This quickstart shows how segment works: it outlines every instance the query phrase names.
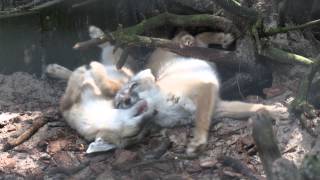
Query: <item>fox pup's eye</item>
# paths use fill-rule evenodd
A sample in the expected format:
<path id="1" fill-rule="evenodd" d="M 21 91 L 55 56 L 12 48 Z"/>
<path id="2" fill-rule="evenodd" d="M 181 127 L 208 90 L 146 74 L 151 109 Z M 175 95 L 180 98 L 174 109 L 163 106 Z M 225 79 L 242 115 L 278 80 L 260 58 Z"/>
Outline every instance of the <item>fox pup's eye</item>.
<path id="1" fill-rule="evenodd" d="M 130 91 L 131 91 L 139 85 L 137 84 L 139 83 L 136 82 L 132 83 L 130 87 Z"/>
<path id="2" fill-rule="evenodd" d="M 132 99 L 128 98 L 124 100 L 124 104 L 127 105 L 131 105 L 131 100 Z"/>

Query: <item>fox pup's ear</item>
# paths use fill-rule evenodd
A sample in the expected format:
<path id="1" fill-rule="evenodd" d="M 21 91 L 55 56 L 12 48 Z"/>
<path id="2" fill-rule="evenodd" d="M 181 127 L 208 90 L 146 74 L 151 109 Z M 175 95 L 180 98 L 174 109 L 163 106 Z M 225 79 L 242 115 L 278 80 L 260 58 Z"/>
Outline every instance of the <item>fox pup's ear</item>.
<path id="1" fill-rule="evenodd" d="M 151 71 L 151 69 L 146 69 L 142 71 L 141 71 L 132 78 L 132 80 L 136 81 L 139 80 L 150 80 L 154 82 L 155 80 L 155 78 Z"/>

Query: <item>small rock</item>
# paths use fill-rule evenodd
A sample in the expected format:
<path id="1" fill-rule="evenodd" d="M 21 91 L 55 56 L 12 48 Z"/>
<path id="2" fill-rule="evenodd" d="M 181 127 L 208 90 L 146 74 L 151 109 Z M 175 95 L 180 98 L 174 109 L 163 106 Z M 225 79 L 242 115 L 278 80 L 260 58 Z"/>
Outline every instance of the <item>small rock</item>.
<path id="1" fill-rule="evenodd" d="M 77 158 L 71 153 L 69 152 L 61 151 L 53 155 L 53 158 L 57 165 L 59 167 L 68 169 L 79 165 L 80 164 Z"/>
<path id="2" fill-rule="evenodd" d="M 49 142 L 49 145 L 47 147 L 47 152 L 51 154 L 53 154 L 58 153 L 56 152 L 63 150 L 68 144 L 70 142 L 64 139 L 59 139 L 54 141 Z"/>
<path id="3" fill-rule="evenodd" d="M 138 179 L 141 180 L 158 180 L 162 179 L 160 177 L 160 175 L 153 171 L 149 170 L 148 171 L 144 171 L 138 175 Z"/>
<path id="4" fill-rule="evenodd" d="M 7 156 L 1 156 L 0 158 L 0 162 L 1 166 L 5 168 L 12 169 L 16 166 L 16 160 L 10 156 L 9 155 Z"/>
<path id="5" fill-rule="evenodd" d="M 172 175 L 168 175 L 163 178 L 165 180 L 185 180 L 190 178 L 187 177 L 183 177 L 185 176 L 174 174 L 170 174 Z"/>
<path id="6" fill-rule="evenodd" d="M 50 160 L 51 158 L 51 156 L 49 154 L 45 153 L 41 153 L 40 156 L 40 160 Z"/>
<path id="7" fill-rule="evenodd" d="M 202 170 L 201 169 L 200 162 L 197 160 L 192 161 L 188 162 L 186 169 L 187 172 L 192 173 L 198 172 Z"/>
<path id="8" fill-rule="evenodd" d="M 200 166 L 204 168 L 211 168 L 215 166 L 217 166 L 215 165 L 219 162 L 217 160 L 213 159 L 204 159 L 206 160 L 201 160 L 200 162 Z"/>
<path id="9" fill-rule="evenodd" d="M 110 170 L 107 170 L 97 176 L 96 179 L 97 180 L 114 180 L 112 173 Z"/>
<path id="10" fill-rule="evenodd" d="M 116 150 L 115 155 L 115 161 L 113 163 L 114 166 L 118 166 L 124 163 L 127 163 L 136 159 L 137 158 L 137 154 L 138 153 L 134 152 L 128 150 L 118 149 L 120 150 Z"/>

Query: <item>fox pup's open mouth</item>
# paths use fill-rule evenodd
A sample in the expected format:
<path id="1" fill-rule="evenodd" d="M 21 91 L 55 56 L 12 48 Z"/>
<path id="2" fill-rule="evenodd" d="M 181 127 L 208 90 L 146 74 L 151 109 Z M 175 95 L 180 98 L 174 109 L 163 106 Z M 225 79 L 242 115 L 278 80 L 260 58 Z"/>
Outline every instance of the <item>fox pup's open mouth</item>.
<path id="1" fill-rule="evenodd" d="M 148 109 L 148 104 L 146 100 L 139 100 L 141 101 L 137 102 L 138 103 L 138 107 L 137 112 L 134 116 L 138 116 L 147 111 Z"/>

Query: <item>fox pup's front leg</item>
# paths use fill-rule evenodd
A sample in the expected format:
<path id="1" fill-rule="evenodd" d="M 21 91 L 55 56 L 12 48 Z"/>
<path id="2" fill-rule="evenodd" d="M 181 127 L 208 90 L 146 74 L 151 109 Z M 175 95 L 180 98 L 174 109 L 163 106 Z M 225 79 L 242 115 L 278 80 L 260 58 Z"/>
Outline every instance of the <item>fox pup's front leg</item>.
<path id="1" fill-rule="evenodd" d="M 113 79 L 109 77 L 107 73 L 104 65 L 98 62 L 93 61 L 93 62 L 90 63 L 91 71 L 92 75 L 95 80 L 97 85 L 102 92 L 106 97 L 114 97 L 117 92 L 122 86 L 125 82 L 122 81 L 118 79 Z"/>
<path id="2" fill-rule="evenodd" d="M 193 90 L 197 92 L 198 92 L 198 96 L 195 97 L 194 101 L 197 108 L 196 113 L 195 125 L 194 132 L 194 136 L 192 140 L 190 142 L 187 149 L 187 153 L 190 154 L 194 153 L 198 148 L 207 143 L 209 129 L 210 129 L 211 120 L 214 112 L 217 106 L 218 100 L 218 89 L 216 85 L 211 83 L 205 83 L 201 84 L 198 84 Z"/>

